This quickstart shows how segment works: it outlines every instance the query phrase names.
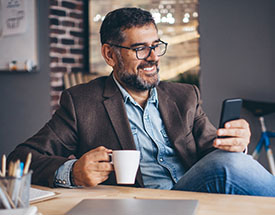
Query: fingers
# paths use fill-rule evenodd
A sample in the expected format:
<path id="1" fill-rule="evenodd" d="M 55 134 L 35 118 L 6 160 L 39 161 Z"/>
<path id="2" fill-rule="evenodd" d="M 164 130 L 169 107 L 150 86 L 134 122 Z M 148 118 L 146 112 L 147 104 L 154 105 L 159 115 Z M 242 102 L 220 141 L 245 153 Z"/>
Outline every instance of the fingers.
<path id="1" fill-rule="evenodd" d="M 104 151 L 108 153 L 111 153 L 112 151 L 112 149 L 107 149 L 107 148 L 103 146 L 100 146 L 90 151 Z"/>
<path id="2" fill-rule="evenodd" d="M 222 150 L 240 152 L 244 151 L 250 142 L 250 138 L 251 134 L 250 130 L 249 125 L 245 120 L 241 119 L 237 120 L 231 121 L 225 124 L 225 128 L 218 129 L 217 132 L 218 137 L 213 143 L 213 146 Z M 220 137 L 227 137 L 225 138 L 219 138 Z"/>
<path id="3" fill-rule="evenodd" d="M 243 119 L 237 119 L 239 120 L 234 120 L 230 121 L 225 124 L 225 128 L 235 127 L 236 128 L 249 128 L 249 125 L 247 121 Z"/>
<path id="4" fill-rule="evenodd" d="M 244 152 L 245 150 L 245 148 L 241 146 L 237 146 L 228 145 L 224 146 L 215 147 L 225 151 L 236 152 Z"/>
<path id="5" fill-rule="evenodd" d="M 251 134 L 250 130 L 249 125 L 245 120 L 241 119 L 237 120 L 236 120 L 228 122 L 225 124 L 225 128 L 221 128 L 217 130 L 217 135 L 220 136 L 240 137 L 242 138 L 249 139 L 250 139 Z"/>
<path id="6" fill-rule="evenodd" d="M 88 177 L 88 175 L 83 181 L 81 185 L 84 186 L 89 187 L 93 187 L 107 180 L 109 176 L 109 173 L 105 172 L 94 172 L 92 175 L 92 177 Z"/>
<path id="7" fill-rule="evenodd" d="M 242 145 L 243 139 L 241 138 L 219 138 L 215 140 L 215 143 L 217 146 L 222 145 L 227 146 L 225 145 L 237 146 Z"/>
<path id="8" fill-rule="evenodd" d="M 95 186 L 103 182 L 108 179 L 109 174 L 113 171 L 113 167 L 110 163 L 104 162 L 101 163 L 97 162 L 92 162 L 88 164 L 86 164 L 82 162 L 77 162 L 81 160 L 78 160 L 75 164 L 73 168 L 73 175 L 74 181 L 76 185 L 89 186 Z"/>
<path id="9" fill-rule="evenodd" d="M 236 128 L 238 129 L 233 128 L 231 129 L 218 129 L 217 134 L 219 136 L 225 136 L 240 137 L 247 137 L 247 131 L 246 129 Z"/>
<path id="10" fill-rule="evenodd" d="M 109 172 L 114 170 L 113 167 L 113 165 L 111 163 L 107 162 L 97 162 L 92 164 L 91 165 L 91 162 L 87 168 L 91 171 Z"/>
<path id="11" fill-rule="evenodd" d="M 213 146 L 222 150 L 238 152 L 244 152 L 247 147 L 249 143 L 249 139 L 244 138 L 240 138 L 234 137 L 232 138 L 218 138 L 214 140 L 213 145 Z"/>
<path id="12" fill-rule="evenodd" d="M 109 161 L 109 153 L 110 153 L 113 151 L 102 146 L 101 146 L 95 149 L 91 150 L 83 155 L 85 158 L 86 159 L 90 161 L 98 162 L 103 161 Z"/>
<path id="13" fill-rule="evenodd" d="M 85 153 L 79 160 L 77 160 L 73 167 L 73 171 L 72 171 L 75 184 L 77 185 L 88 186 L 95 186 L 98 184 L 103 182 L 108 179 L 110 172 L 113 171 L 113 166 L 109 161 L 109 154 L 112 150 L 106 148 L 102 146 Z"/>
<path id="14" fill-rule="evenodd" d="M 245 150 L 248 144 L 246 140 L 242 138 L 219 138 L 214 140 L 213 146 L 222 150 L 230 151 L 241 152 Z"/>

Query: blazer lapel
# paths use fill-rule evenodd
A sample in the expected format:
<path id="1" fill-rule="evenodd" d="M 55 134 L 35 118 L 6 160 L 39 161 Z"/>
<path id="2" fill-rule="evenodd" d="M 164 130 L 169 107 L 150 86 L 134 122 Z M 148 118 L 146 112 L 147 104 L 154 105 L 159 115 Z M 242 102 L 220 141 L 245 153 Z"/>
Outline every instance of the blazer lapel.
<path id="1" fill-rule="evenodd" d="M 112 76 L 109 76 L 107 80 L 106 81 L 106 85 L 105 90 L 103 95 L 106 99 L 104 102 L 105 107 L 108 114 L 110 118 L 111 122 L 119 140 L 122 149 L 127 150 L 136 149 L 134 141 L 132 136 L 130 127 L 128 119 L 123 102 L 123 99 L 121 94 L 114 82 Z"/>
<path id="2" fill-rule="evenodd" d="M 104 102 L 105 107 L 108 114 L 110 118 L 111 122 L 119 140 L 119 144 L 120 144 L 122 149 L 125 150 L 136 150 L 136 147 L 133 138 L 128 119 L 123 101 L 123 100 L 122 96 L 113 79 L 112 75 L 111 75 L 107 78 L 104 92 L 103 96 L 107 99 Z M 137 175 L 137 181 L 140 186 L 143 187 L 143 182 L 140 169 L 139 168 Z"/>
<path id="3" fill-rule="evenodd" d="M 176 149 L 177 148 L 177 144 L 179 144 L 179 137 L 181 140 L 181 138 L 186 136 L 190 129 L 189 127 L 188 129 L 188 123 L 185 122 L 186 120 L 182 118 L 182 116 L 176 104 L 176 102 L 169 98 L 169 94 L 168 96 L 164 91 L 159 88 L 157 88 L 158 92 L 159 104 L 160 113 L 162 117 L 162 119 L 166 128 L 166 131 L 170 139 L 171 143 L 175 144 Z"/>

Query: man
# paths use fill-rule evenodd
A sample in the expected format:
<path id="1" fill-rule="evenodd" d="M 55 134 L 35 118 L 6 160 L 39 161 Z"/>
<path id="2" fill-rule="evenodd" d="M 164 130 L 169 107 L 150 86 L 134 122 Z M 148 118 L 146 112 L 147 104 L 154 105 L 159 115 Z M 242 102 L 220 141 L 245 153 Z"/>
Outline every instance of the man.
<path id="1" fill-rule="evenodd" d="M 250 136 L 250 131 L 248 123 L 242 119 L 228 122 L 226 128 L 216 131 L 202 110 L 199 92 L 195 86 L 184 84 L 163 82 L 159 82 L 159 63 L 161 56 L 166 53 L 167 44 L 159 38 L 154 20 L 149 12 L 136 8 L 122 8 L 109 13 L 103 21 L 100 32 L 102 47 L 101 51 L 106 63 L 113 68 L 113 73 L 108 77 L 102 77 L 87 84 L 80 85 L 64 91 L 61 98 L 60 107 L 49 122 L 35 135 L 19 146 L 10 154 L 9 160 L 19 159 L 24 160 L 28 152 L 33 152 L 33 161 L 30 167 L 34 170 L 32 182 L 39 185 L 68 187 L 81 186 L 95 186 L 99 184 L 116 184 L 113 167 L 110 163 L 108 154 L 114 149 L 138 149 L 141 153 L 140 168 L 138 172 L 135 186 L 152 188 L 186 190 L 204 192 L 256 195 L 275 196 L 275 181 L 273 176 L 249 156 L 243 153 L 249 144 Z M 215 138 L 218 136 L 229 136 L 229 138 Z M 69 159 L 72 155 L 77 159 Z"/>

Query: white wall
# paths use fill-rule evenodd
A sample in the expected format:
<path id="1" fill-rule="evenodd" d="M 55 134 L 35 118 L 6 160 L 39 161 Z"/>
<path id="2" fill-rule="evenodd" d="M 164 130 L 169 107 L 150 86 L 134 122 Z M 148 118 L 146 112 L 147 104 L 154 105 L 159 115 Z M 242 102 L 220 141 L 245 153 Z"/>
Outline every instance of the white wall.
<path id="1" fill-rule="evenodd" d="M 200 0 L 199 12 L 200 16 L 200 32 L 201 36 L 200 41 L 201 67 L 201 89 L 204 109 L 213 123 L 217 126 L 220 114 L 221 103 L 226 98 L 235 97 L 239 97 L 256 100 L 275 102 L 275 36 L 275 11 L 275 2 L 271 0 Z M 249 154 L 254 148 L 260 134 L 258 121 L 252 114 L 244 110 L 242 116 L 248 120 L 251 124 L 252 135 L 251 144 L 249 148 Z M 266 116 L 267 126 L 275 131 L 275 114 Z M 260 161 L 266 166 L 266 162 L 265 155 L 262 153 Z M 275 146 L 275 137 L 272 143 Z"/>

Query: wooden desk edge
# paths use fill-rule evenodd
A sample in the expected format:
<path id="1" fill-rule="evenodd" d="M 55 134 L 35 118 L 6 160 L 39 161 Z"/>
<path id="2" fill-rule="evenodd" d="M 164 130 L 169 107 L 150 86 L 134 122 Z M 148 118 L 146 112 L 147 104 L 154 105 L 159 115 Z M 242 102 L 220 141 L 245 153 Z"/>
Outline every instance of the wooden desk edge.
<path id="1" fill-rule="evenodd" d="M 38 186 L 33 186 L 33 187 L 60 193 L 60 195 L 53 199 L 46 200 L 42 202 L 31 204 L 38 207 L 39 211 L 46 215 L 57 214 L 64 214 L 68 211 L 83 199 L 118 199 L 125 198 L 148 199 L 192 199 L 199 200 L 199 205 L 196 215 L 208 215 L 237 214 L 275 214 L 275 198 L 269 197 L 247 196 L 234 195 L 214 194 L 180 191 L 163 190 L 115 186 L 100 185 L 92 188 L 71 189 L 63 188 L 50 188 Z"/>

